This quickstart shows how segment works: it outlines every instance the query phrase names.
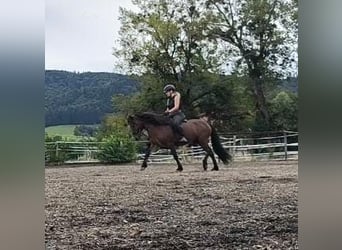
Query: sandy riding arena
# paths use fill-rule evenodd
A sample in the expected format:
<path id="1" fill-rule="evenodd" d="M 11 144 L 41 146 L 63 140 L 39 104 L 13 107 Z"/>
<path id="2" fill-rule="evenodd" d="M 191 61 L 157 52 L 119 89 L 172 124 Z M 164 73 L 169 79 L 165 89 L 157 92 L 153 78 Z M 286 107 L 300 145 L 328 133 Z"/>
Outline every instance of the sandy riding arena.
<path id="1" fill-rule="evenodd" d="M 220 171 L 202 171 L 202 164 L 184 165 L 184 171 L 180 173 L 175 171 L 176 165 L 151 165 L 144 171 L 140 171 L 140 165 L 95 166 L 46 168 L 46 184 L 45 189 L 46 199 L 45 210 L 46 214 L 45 241 L 46 249 L 197 249 L 298 249 L 298 225 L 297 221 L 298 161 L 278 161 L 262 162 L 238 162 L 225 167 L 220 164 Z"/>

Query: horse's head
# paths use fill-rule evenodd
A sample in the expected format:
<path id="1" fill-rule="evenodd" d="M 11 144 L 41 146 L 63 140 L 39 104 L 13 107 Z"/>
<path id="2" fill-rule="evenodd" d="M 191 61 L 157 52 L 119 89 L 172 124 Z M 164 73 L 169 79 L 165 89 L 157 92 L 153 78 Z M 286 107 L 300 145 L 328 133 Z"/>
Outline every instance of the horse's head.
<path id="1" fill-rule="evenodd" d="M 135 115 L 129 115 L 127 119 L 128 125 L 129 125 L 133 135 L 136 138 L 134 139 L 139 139 L 141 137 L 142 131 L 143 131 L 145 127 L 144 128 L 144 123 Z"/>

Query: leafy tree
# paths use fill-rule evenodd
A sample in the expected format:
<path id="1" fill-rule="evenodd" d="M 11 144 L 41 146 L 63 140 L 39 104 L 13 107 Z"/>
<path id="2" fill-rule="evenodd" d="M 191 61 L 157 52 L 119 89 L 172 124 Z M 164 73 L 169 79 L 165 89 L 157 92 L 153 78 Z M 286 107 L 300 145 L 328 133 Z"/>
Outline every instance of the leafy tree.
<path id="1" fill-rule="evenodd" d="M 126 99 L 121 95 L 114 96 L 112 100 L 115 107 L 127 113 L 147 110 L 160 112 L 164 110 L 162 88 L 165 83 L 174 83 L 182 95 L 182 102 L 188 117 L 194 117 L 204 112 L 209 113 L 222 128 L 238 130 L 252 129 L 256 128 L 266 130 L 271 128 L 272 117 L 269 112 L 268 102 L 272 96 L 268 93 L 275 88 L 276 78 L 282 73 L 289 73 L 285 69 L 291 62 L 291 46 L 296 46 L 296 2 L 286 1 L 287 5 L 277 1 L 260 1 L 244 0 L 240 1 L 204 0 L 200 1 L 186 0 L 154 0 L 150 1 L 136 0 L 132 2 L 139 8 L 138 12 L 121 9 L 121 15 L 120 46 L 116 48 L 114 54 L 124 60 L 119 62 L 131 73 L 136 75 L 141 83 L 138 88 L 138 94 Z M 227 69 L 234 69 L 232 77 L 226 76 Z"/>
<path id="2" fill-rule="evenodd" d="M 219 66 L 219 51 L 216 42 L 209 43 L 206 33 L 208 21 L 196 1 L 189 0 L 185 1 L 161 0 L 146 1 L 138 0 L 132 2 L 139 7 L 140 11 L 136 13 L 132 11 L 121 9 L 120 47 L 115 49 L 115 55 L 123 59 L 129 72 L 140 75 L 141 86 L 140 93 L 124 106 L 133 110 L 149 110 L 162 111 L 162 90 L 164 83 L 174 83 L 183 96 L 182 101 L 188 116 L 193 116 L 197 114 L 196 105 L 208 95 L 218 80 Z M 120 99 L 117 95 L 114 99 L 114 103 Z"/>
<path id="3" fill-rule="evenodd" d="M 249 82 L 250 92 L 253 96 L 256 104 L 256 108 L 267 128 L 271 123 L 271 119 L 265 95 L 265 90 L 268 82 L 275 82 L 270 79 L 286 74 L 290 74 L 289 69 L 296 71 L 293 67 L 294 62 L 296 62 L 297 34 L 297 22 L 298 2 L 291 0 L 284 1 L 276 0 L 204 0 L 203 4 L 209 9 L 207 13 L 212 16 L 210 26 L 211 32 L 208 34 L 214 39 L 226 42 L 228 46 L 226 53 L 229 66 L 238 72 L 249 76 Z"/>
<path id="4" fill-rule="evenodd" d="M 115 134 L 124 134 L 128 135 L 130 133 L 127 124 L 125 117 L 111 114 L 104 117 L 99 127 L 98 132 L 96 136 L 99 141 L 107 137 L 113 136 L 111 135 Z"/>
<path id="5" fill-rule="evenodd" d="M 74 135 L 77 136 L 83 136 L 94 137 L 96 134 L 98 129 L 97 126 L 78 125 L 74 127 Z"/>
<path id="6" fill-rule="evenodd" d="M 273 118 L 274 122 L 274 130 L 285 130 L 298 131 L 298 96 L 290 92 L 281 91 L 270 101 L 270 112 Z"/>

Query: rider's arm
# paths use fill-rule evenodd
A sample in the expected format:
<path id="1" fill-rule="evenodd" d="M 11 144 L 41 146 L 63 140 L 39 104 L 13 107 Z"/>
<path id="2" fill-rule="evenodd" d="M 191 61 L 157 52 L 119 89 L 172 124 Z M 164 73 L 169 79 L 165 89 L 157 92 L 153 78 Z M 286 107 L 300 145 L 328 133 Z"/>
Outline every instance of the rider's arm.
<path id="1" fill-rule="evenodd" d="M 167 114 L 169 111 L 169 106 L 168 108 L 169 104 L 169 99 L 167 99 L 166 106 L 166 110 L 163 112 Z"/>
<path id="2" fill-rule="evenodd" d="M 170 113 L 172 113 L 178 111 L 180 106 L 180 93 L 177 92 L 175 95 L 174 102 L 174 107 L 171 109 L 167 111 Z"/>

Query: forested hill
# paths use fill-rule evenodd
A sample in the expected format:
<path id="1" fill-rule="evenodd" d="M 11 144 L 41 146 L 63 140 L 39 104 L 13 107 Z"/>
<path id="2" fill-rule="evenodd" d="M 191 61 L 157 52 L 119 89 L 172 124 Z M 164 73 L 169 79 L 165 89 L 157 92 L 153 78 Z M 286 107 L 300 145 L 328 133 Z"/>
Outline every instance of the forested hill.
<path id="1" fill-rule="evenodd" d="M 45 70 L 45 126 L 67 124 L 90 124 L 99 123 L 104 114 L 113 112 L 111 99 L 114 94 L 120 94 L 127 95 L 137 90 L 137 82 L 127 76 L 113 73 L 98 73 L 92 72 L 80 73 L 76 73 L 64 71 L 50 70 Z"/>
<path id="2" fill-rule="evenodd" d="M 281 89 L 286 90 L 292 92 L 296 94 L 298 94 L 298 78 L 290 77 L 285 80 L 280 81 L 279 85 Z"/>

